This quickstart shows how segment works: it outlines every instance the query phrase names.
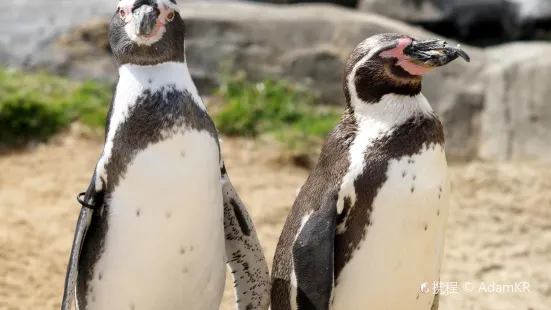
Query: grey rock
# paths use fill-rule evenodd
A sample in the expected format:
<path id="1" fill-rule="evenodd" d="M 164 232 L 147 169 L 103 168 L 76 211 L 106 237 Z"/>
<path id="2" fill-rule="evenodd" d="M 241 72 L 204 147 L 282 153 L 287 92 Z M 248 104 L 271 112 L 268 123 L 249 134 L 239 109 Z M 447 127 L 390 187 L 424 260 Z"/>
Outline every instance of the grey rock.
<path id="1" fill-rule="evenodd" d="M 551 1 L 547 0 L 359 0 L 358 8 L 362 11 L 375 13 L 405 21 L 430 25 L 436 29 L 438 25 L 444 26 L 451 25 L 457 30 L 457 37 L 468 38 L 472 33 L 475 25 L 486 24 L 493 24 L 502 28 L 503 39 L 514 40 L 526 36 L 532 36 L 534 21 L 551 18 Z"/>
<path id="2" fill-rule="evenodd" d="M 518 4 L 520 16 L 524 19 L 531 19 L 529 20 L 538 19 L 546 19 L 551 18 L 551 1 L 547 0 L 508 0 L 514 3 Z"/>
<path id="3" fill-rule="evenodd" d="M 362 13 L 330 5 L 302 5 L 284 6 L 235 2 L 189 2 L 182 5 L 182 14 L 186 22 L 186 42 L 187 60 L 193 77 L 201 92 L 207 94 L 220 83 L 221 75 L 227 68 L 224 64 L 230 64 L 230 71 L 244 70 L 251 80 L 276 79 L 287 79 L 309 88 L 319 99 L 320 103 L 342 104 L 344 100 L 342 81 L 344 62 L 352 49 L 366 37 L 383 32 L 393 32 L 411 35 L 424 39 L 436 36 L 419 28 L 376 15 Z M 29 53 L 20 55 L 26 60 L 21 62 L 14 51 L 8 58 L 10 63 L 30 70 L 40 68 L 79 79 L 92 78 L 115 82 L 117 74 L 110 52 L 106 46 L 107 22 L 112 13 L 100 12 L 95 15 L 82 15 L 81 26 L 75 21 L 57 22 L 65 26 L 57 26 L 57 34 L 39 45 L 21 42 Z M 476 87 L 484 62 L 484 53 L 479 48 L 463 47 L 471 56 L 471 63 L 456 61 L 427 75 L 424 84 L 424 94 L 447 122 L 458 128 L 446 127 L 449 148 L 460 158 L 470 158 L 477 152 L 474 147 L 464 147 L 464 142 L 470 139 L 472 129 L 471 118 L 480 108 L 481 88 Z M 114 4 L 110 3 L 108 7 L 113 10 Z"/>
<path id="4" fill-rule="evenodd" d="M 52 55 L 52 51 L 48 49 L 53 41 L 62 34 L 67 33 L 69 29 L 78 25 L 92 18 L 109 18 L 114 12 L 116 5 L 116 0 L 75 1 L 69 0 L 1 0 L 0 5 L 0 64 L 4 66 L 21 67 L 27 67 L 38 66 L 51 58 L 52 65 L 62 66 L 63 61 L 63 55 Z"/>
<path id="5" fill-rule="evenodd" d="M 188 63 L 194 79 L 202 93 L 206 94 L 218 86 L 228 63 L 231 71 L 244 70 L 252 80 L 275 79 L 287 79 L 307 87 L 317 95 L 320 103 L 343 104 L 342 78 L 344 62 L 350 51 L 366 37 L 383 32 L 393 32 L 411 35 L 424 39 L 438 36 L 409 25 L 377 15 L 358 12 L 330 5 L 302 5 L 284 6 L 235 2 L 225 2 L 190 2 L 181 5 L 187 28 L 186 46 Z M 450 160 L 467 160 L 477 158 L 497 160 L 524 159 L 548 159 L 551 148 L 551 105 L 547 104 L 551 91 L 547 84 L 551 77 L 551 60 L 547 57 L 551 52 L 551 43 L 521 43 L 486 49 L 463 46 L 472 58 L 470 64 L 459 60 L 424 76 L 423 92 L 444 122 L 447 150 Z M 107 23 L 114 10 L 113 0 L 98 0 L 84 4 L 71 1 L 49 0 L 49 6 L 38 0 L 31 0 L 38 8 L 16 4 L 7 10 L 3 1 L 0 8 L 0 64 L 29 70 L 44 69 L 78 79 L 92 78 L 115 82 L 117 74 L 106 40 Z"/>
<path id="6" fill-rule="evenodd" d="M 235 68 L 244 69 L 252 79 L 275 78 L 287 78 L 307 86 L 319 95 L 323 102 L 338 104 L 343 100 L 342 79 L 344 62 L 350 51 L 360 42 L 367 37 L 381 32 L 394 32 L 407 34 L 423 38 L 435 37 L 435 35 L 414 27 L 376 15 L 362 14 L 349 10 L 328 5 L 309 5 L 277 6 L 261 4 L 233 3 L 231 4 L 217 4 L 217 10 L 211 9 L 208 4 L 186 5 L 183 11 L 188 24 L 186 45 L 189 65 L 193 72 L 200 72 L 203 77 L 209 77 L 214 81 L 218 80 L 221 69 L 219 65 L 222 59 L 231 62 Z M 430 74 L 425 81 L 425 92 L 429 99 L 439 105 L 440 100 L 463 88 L 464 84 L 470 84 L 483 65 L 484 54 L 477 48 L 465 47 L 473 60 L 468 64 L 457 61 Z"/>
<path id="7" fill-rule="evenodd" d="M 444 12 L 444 7 L 451 7 L 453 4 L 452 0 L 445 1 L 431 0 L 359 0 L 358 5 L 358 9 L 365 12 L 374 13 L 405 21 L 417 22 L 421 21 L 426 22 L 432 22 L 441 21 L 445 19 L 446 12 Z"/>
<path id="8" fill-rule="evenodd" d="M 551 52 L 551 44 L 545 43 L 516 43 L 488 49 L 489 64 L 484 75 L 486 79 L 484 97 L 485 108 L 481 116 L 481 129 L 478 156 L 483 159 L 494 160 L 522 160 L 537 159 L 551 161 L 551 107 L 549 99 L 551 95 L 551 60 L 548 56 Z"/>

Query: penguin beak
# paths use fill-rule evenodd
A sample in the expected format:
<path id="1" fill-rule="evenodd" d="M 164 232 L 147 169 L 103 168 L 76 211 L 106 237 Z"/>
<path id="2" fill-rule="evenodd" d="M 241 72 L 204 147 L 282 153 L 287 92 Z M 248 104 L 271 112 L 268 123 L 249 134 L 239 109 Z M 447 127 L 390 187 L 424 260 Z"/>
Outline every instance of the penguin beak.
<path id="1" fill-rule="evenodd" d="M 157 10 L 152 7 L 148 5 L 143 5 L 133 11 L 133 19 L 134 27 L 136 35 L 141 36 L 146 36 L 151 35 L 156 25 L 157 21 L 158 14 Z"/>
<path id="2" fill-rule="evenodd" d="M 431 40 L 417 41 L 415 40 L 403 50 L 404 55 L 408 57 L 410 61 L 423 66 L 432 67 L 438 67 L 443 66 L 460 57 L 464 59 L 465 61 L 470 62 L 470 58 L 466 52 L 461 49 L 459 45 L 456 47 L 448 45 L 445 41 L 437 39 L 429 39 Z"/>

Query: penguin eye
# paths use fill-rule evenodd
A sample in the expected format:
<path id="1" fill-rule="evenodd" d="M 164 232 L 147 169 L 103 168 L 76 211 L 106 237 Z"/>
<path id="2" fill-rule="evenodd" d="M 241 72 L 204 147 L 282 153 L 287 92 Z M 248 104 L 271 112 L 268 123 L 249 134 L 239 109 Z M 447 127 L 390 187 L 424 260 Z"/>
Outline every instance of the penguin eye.
<path id="1" fill-rule="evenodd" d="M 120 18 L 124 20 L 126 15 L 126 11 L 125 13 L 124 9 L 121 8 L 119 11 Z"/>
<path id="2" fill-rule="evenodd" d="M 168 22 L 169 20 L 169 22 L 172 21 L 174 19 L 175 15 L 173 11 L 172 11 L 168 13 L 166 18 Z"/>

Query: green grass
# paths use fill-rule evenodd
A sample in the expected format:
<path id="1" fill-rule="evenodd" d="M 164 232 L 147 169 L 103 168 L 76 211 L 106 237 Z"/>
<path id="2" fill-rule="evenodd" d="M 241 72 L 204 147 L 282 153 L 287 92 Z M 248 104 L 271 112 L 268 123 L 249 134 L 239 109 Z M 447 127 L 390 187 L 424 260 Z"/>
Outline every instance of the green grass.
<path id="1" fill-rule="evenodd" d="M 24 73 L 0 68 L 0 143 L 6 144 L 24 142 L 31 140 L 43 140 L 69 126 L 71 122 L 78 120 L 92 127 L 102 126 L 106 115 L 112 92 L 111 87 L 92 81 L 81 83 L 43 73 Z"/>
<path id="2" fill-rule="evenodd" d="M 247 80 L 244 75 L 238 75 L 225 78 L 218 93 L 224 99 L 225 103 L 213 116 L 214 120 L 219 131 L 226 135 L 254 137 L 267 134 L 272 135 L 291 150 L 301 151 L 304 147 L 309 148 L 311 143 L 318 143 L 329 133 L 339 120 L 340 112 L 334 108 L 318 106 L 314 104 L 314 97 L 306 91 L 300 89 L 285 81 L 265 81 L 261 83 L 253 83 Z"/>
<path id="3" fill-rule="evenodd" d="M 281 142 L 290 157 L 304 156 L 317 149 L 321 141 L 338 122 L 340 112 L 334 108 L 322 107 L 314 104 L 314 97 L 309 93 L 285 81 L 265 81 L 261 84 L 248 81 L 244 75 L 237 74 L 223 79 L 223 83 L 217 93 L 223 103 L 218 109 L 211 109 L 212 115 L 218 129 L 223 135 L 236 136 L 257 137 L 266 135 L 274 137 Z M 24 73 L 0 68 L 0 144 L 15 144 L 32 140 L 44 140 L 77 121 L 94 128 L 103 127 L 113 90 L 110 86 L 92 81 L 78 82 L 44 73 Z"/>

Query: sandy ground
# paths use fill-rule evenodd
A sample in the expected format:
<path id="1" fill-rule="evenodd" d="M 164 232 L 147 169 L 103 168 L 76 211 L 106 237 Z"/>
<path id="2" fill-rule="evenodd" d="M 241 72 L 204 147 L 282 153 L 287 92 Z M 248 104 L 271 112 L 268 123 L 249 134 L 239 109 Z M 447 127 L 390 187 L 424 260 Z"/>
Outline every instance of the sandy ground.
<path id="1" fill-rule="evenodd" d="M 524 163 L 512 164 L 471 163 L 452 167 L 452 204 L 442 282 L 446 285 L 440 309 L 477 310 L 538 310 L 551 309 L 551 166 Z M 59 309 L 66 266 L 79 207 L 73 196 L 86 188 L 102 146 L 99 140 L 70 135 L 26 151 L 0 156 L 0 309 Z M 252 216 L 270 264 L 279 233 L 297 189 L 307 177 L 307 171 L 291 167 L 277 167 L 263 159 L 269 150 L 260 148 L 250 141 L 225 139 L 223 150 L 230 177 L 247 205 Z M 489 292 L 491 284 L 504 285 L 526 282 L 530 291 L 506 292 Z M 229 280 L 221 310 L 234 309 Z M 486 291 L 480 286 L 481 282 L 489 286 Z"/>

